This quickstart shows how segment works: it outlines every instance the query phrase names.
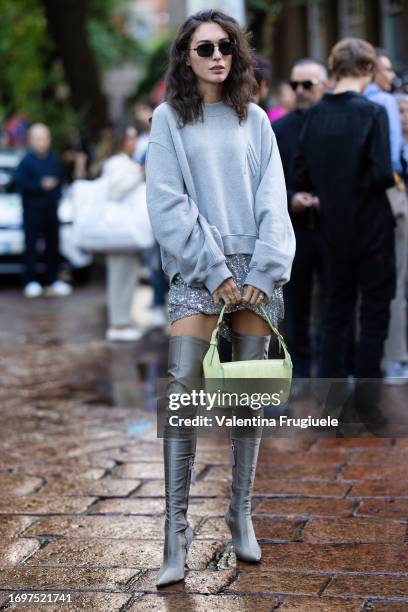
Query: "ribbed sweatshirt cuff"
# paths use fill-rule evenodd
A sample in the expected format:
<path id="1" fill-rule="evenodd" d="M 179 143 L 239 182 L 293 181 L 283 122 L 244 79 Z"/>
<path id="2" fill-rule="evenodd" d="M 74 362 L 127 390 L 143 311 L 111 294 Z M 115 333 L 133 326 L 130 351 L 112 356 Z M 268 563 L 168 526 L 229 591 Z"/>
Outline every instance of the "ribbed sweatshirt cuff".
<path id="1" fill-rule="evenodd" d="M 231 278 L 232 274 L 226 264 L 224 260 L 214 265 L 207 270 L 206 276 L 204 280 L 204 284 L 210 292 L 212 294 L 227 278 Z"/>
<path id="2" fill-rule="evenodd" d="M 275 282 L 269 273 L 262 273 L 252 268 L 248 274 L 244 283 L 245 284 L 251 285 L 262 291 L 270 299 L 275 286 Z"/>

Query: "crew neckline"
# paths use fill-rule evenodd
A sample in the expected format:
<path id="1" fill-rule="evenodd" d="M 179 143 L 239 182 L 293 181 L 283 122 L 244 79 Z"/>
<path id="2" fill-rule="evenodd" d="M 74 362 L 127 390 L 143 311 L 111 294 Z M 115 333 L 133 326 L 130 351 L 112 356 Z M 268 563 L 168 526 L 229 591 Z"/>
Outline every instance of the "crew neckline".
<path id="1" fill-rule="evenodd" d="M 222 100 L 217 102 L 211 103 L 203 103 L 203 111 L 206 116 L 215 116 L 222 115 L 228 113 L 232 109 L 228 106 Z"/>

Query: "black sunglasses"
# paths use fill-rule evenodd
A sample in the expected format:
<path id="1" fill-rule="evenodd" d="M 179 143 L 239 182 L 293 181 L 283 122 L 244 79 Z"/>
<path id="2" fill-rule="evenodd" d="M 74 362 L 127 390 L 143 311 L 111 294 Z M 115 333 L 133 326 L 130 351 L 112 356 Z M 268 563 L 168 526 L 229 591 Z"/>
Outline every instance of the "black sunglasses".
<path id="1" fill-rule="evenodd" d="M 304 81 L 290 81 L 290 85 L 293 91 L 297 92 L 296 91 L 300 84 L 306 91 L 307 91 L 311 90 L 313 86 L 317 85 L 321 82 L 317 80 L 306 80 Z"/>
<path id="2" fill-rule="evenodd" d="M 225 41 L 217 45 L 212 44 L 214 43 L 207 42 L 200 44 L 195 48 L 186 50 L 190 50 L 197 51 L 197 54 L 201 57 L 211 57 L 213 54 L 216 47 L 217 47 L 222 55 L 232 55 L 233 51 L 235 45 L 233 41 Z"/>

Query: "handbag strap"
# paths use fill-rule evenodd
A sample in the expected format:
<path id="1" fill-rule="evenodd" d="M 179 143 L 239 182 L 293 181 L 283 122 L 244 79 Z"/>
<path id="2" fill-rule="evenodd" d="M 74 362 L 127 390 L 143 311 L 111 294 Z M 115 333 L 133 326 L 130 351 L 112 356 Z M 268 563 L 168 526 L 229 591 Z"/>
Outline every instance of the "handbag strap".
<path id="1" fill-rule="evenodd" d="M 292 365 L 291 357 L 284 339 L 280 332 L 278 330 L 272 323 L 266 310 L 263 305 L 257 306 L 264 316 L 276 337 L 278 341 L 279 346 L 279 350 L 284 352 L 285 356 L 285 360 L 289 362 L 290 365 Z M 221 309 L 217 324 L 212 333 L 210 345 L 218 346 L 218 341 L 219 331 L 224 315 L 226 306 L 224 305 Z"/>

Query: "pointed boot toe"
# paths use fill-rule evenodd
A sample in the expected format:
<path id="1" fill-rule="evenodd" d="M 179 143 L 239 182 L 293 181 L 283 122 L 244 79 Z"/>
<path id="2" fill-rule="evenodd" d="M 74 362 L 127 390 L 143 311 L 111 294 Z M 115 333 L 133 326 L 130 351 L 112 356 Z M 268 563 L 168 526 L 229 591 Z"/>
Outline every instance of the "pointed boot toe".
<path id="1" fill-rule="evenodd" d="M 261 550 L 258 544 L 258 551 L 254 550 L 249 550 L 247 548 L 243 550 L 235 550 L 236 556 L 238 560 L 250 563 L 257 563 L 261 562 L 262 554 Z"/>
<path id="2" fill-rule="evenodd" d="M 166 535 L 164 560 L 155 583 L 157 587 L 167 586 L 185 579 L 185 572 L 187 568 L 186 563 L 187 554 L 193 538 L 193 531 L 189 525 L 183 533 L 173 533 L 169 530 Z"/>
<path id="3" fill-rule="evenodd" d="M 257 563 L 261 561 L 262 556 L 262 552 L 259 545 L 256 541 L 255 543 L 248 544 L 244 547 L 235 549 L 237 559 L 247 562 L 252 563 Z"/>
<path id="4" fill-rule="evenodd" d="M 237 513 L 230 509 L 229 510 L 225 517 L 227 524 L 231 531 L 232 541 L 237 559 L 248 562 L 260 562 L 262 555 L 262 551 L 257 541 L 252 523 L 251 517 L 244 514 Z"/>
<path id="5" fill-rule="evenodd" d="M 155 585 L 158 587 L 162 587 L 176 583 L 185 579 L 185 568 L 176 567 L 170 566 L 166 566 L 161 569 L 156 580 Z"/>

